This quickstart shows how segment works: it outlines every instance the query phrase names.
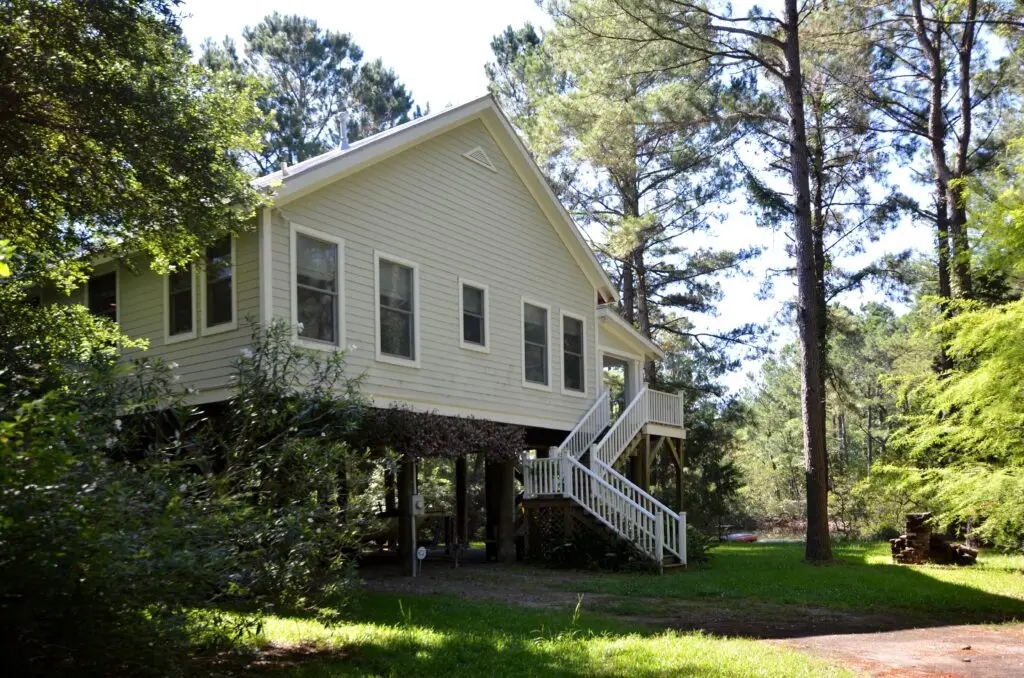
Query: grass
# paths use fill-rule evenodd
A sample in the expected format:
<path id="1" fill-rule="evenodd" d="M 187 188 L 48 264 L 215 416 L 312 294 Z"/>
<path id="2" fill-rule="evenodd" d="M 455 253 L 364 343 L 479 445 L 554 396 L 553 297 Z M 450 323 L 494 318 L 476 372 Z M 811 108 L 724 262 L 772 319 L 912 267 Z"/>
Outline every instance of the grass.
<path id="1" fill-rule="evenodd" d="M 311 678 L 334 676 L 617 676 L 697 676 L 720 677 L 761 676 L 842 676 L 853 675 L 816 659 L 756 641 L 718 638 L 699 633 L 643 633 L 615 620 L 572 609 L 547 611 L 441 596 L 397 596 L 367 593 L 360 601 L 349 622 L 329 629 L 309 619 L 273 617 L 267 620 L 260 643 L 288 646 L 314 647 L 332 651 L 321 654 L 306 654 L 307 661 L 269 671 L 272 675 Z"/>
<path id="2" fill-rule="evenodd" d="M 669 573 L 663 576 L 605 574 L 573 581 L 570 589 L 637 598 L 669 598 L 715 601 L 729 608 L 747 601 L 787 605 L 803 605 L 850 611 L 895 612 L 947 618 L 955 615 L 965 621 L 1024 620 L 1024 557 L 983 554 L 974 567 L 934 566 L 899 566 L 891 563 L 888 544 L 843 544 L 833 549 L 837 559 L 834 564 L 817 566 L 802 562 L 803 544 L 753 544 L 727 544 L 715 549 L 710 567 Z M 627 602 L 636 609 L 643 606 L 636 600 Z"/>

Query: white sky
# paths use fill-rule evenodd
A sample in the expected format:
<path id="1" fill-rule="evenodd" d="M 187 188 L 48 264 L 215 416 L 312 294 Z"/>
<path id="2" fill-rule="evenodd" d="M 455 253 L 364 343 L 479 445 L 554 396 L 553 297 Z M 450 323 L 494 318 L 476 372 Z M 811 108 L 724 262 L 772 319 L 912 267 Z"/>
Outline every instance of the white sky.
<path id="1" fill-rule="evenodd" d="M 551 24 L 534 0 L 379 0 L 375 2 L 296 0 L 286 3 L 265 0 L 188 0 L 183 6 L 185 34 L 195 50 L 207 36 L 219 41 L 227 34 L 240 43 L 243 27 L 257 24 L 264 16 L 275 10 L 312 17 L 324 28 L 350 33 L 369 59 L 380 58 L 393 69 L 412 92 L 417 104 L 437 111 L 487 93 L 483 65 L 491 59 L 490 40 L 510 24 L 518 28 L 527 20 L 542 28 Z M 791 281 L 781 277 L 776 279 L 773 299 L 759 300 L 755 297 L 767 270 L 790 266 L 785 254 L 786 235 L 758 228 L 745 213 L 742 199 L 727 208 L 727 218 L 709 239 L 700 242 L 711 246 L 734 248 L 754 244 L 762 245 L 766 253 L 752 266 L 752 277 L 738 277 L 724 281 L 725 298 L 717 317 L 693 318 L 699 328 L 717 332 L 747 322 L 769 323 L 778 315 L 784 301 L 795 293 Z M 857 263 L 865 263 L 885 252 L 894 252 L 915 246 L 925 252 L 930 246 L 930 232 L 925 228 L 903 225 L 872 246 Z M 757 368 L 755 363 L 746 363 L 743 370 L 727 377 L 728 386 L 737 390 L 748 381 L 744 373 Z M 852 308 L 878 293 L 848 294 L 841 300 Z M 793 333 L 783 328 L 777 341 L 792 341 Z"/>

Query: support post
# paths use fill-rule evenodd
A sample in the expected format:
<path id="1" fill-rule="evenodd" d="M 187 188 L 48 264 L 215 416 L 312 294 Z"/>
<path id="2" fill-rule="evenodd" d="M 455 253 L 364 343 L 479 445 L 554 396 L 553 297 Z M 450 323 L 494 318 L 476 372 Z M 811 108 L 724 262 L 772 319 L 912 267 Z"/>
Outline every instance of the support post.
<path id="1" fill-rule="evenodd" d="M 515 505 L 514 462 L 510 460 L 497 463 L 498 503 L 498 561 L 505 563 L 514 563 L 516 559 L 515 538 Z"/>
<path id="2" fill-rule="evenodd" d="M 455 542 L 467 547 L 469 543 L 468 526 L 468 460 L 464 455 L 456 459 L 455 474 L 456 500 L 456 529 Z"/>
<path id="3" fill-rule="evenodd" d="M 559 464 L 561 484 L 561 493 L 563 497 L 570 497 L 572 486 L 571 469 L 568 457 L 565 455 L 559 456 Z"/>
<path id="4" fill-rule="evenodd" d="M 664 559 L 664 514 L 659 509 L 655 515 L 655 556 L 659 573 L 663 571 Z"/>
<path id="5" fill-rule="evenodd" d="M 679 512 L 680 517 L 679 530 L 679 545 L 682 565 L 687 565 L 687 518 L 685 512 Z"/>
<path id="6" fill-rule="evenodd" d="M 416 467 L 413 461 L 402 461 L 398 474 L 399 552 L 402 575 L 407 576 L 416 576 L 416 529 L 413 503 L 412 498 L 416 490 Z"/>

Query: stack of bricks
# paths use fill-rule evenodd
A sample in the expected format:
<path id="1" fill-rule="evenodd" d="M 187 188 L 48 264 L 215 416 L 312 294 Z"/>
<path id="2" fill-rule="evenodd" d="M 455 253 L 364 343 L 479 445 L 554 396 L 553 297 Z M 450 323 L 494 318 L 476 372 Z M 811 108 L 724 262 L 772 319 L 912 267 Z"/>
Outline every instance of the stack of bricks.
<path id="1" fill-rule="evenodd" d="M 906 531 L 904 535 L 890 540 L 892 555 L 895 562 L 902 564 L 919 564 L 927 562 L 930 549 L 931 530 L 926 521 L 931 517 L 931 513 L 907 514 Z"/>
<path id="2" fill-rule="evenodd" d="M 932 513 L 917 513 L 907 515 L 906 534 L 890 540 L 892 556 L 895 562 L 901 564 L 920 564 L 928 562 L 943 564 L 972 565 L 976 563 L 977 551 L 964 545 L 947 543 L 940 535 L 933 534 L 927 523 Z"/>

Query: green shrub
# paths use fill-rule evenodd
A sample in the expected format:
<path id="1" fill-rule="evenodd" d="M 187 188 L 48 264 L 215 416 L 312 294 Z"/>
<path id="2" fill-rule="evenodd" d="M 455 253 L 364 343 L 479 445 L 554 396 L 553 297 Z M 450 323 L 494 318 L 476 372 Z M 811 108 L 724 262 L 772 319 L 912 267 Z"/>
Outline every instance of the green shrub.
<path id="1" fill-rule="evenodd" d="M 0 390 L 0 646 L 7 670 L 17 675 L 172 675 L 180 672 L 186 658 L 202 647 L 227 642 L 257 626 L 264 611 L 284 606 L 317 613 L 351 581 L 350 555 L 356 537 L 345 519 L 338 472 L 353 456 L 343 439 L 359 419 L 358 381 L 345 378 L 343 355 L 317 358 L 295 349 L 286 325 L 254 332 L 252 353 L 239 359 L 235 397 L 220 411 L 203 413 L 183 405 L 184 393 L 176 388 L 172 365 L 147 362 L 119 366 L 108 360 L 69 369 L 60 386 L 29 399 L 31 388 Z M 225 604 L 245 612 L 239 616 L 218 613 Z M 8 383 L 32 383 L 31 375 Z"/>

